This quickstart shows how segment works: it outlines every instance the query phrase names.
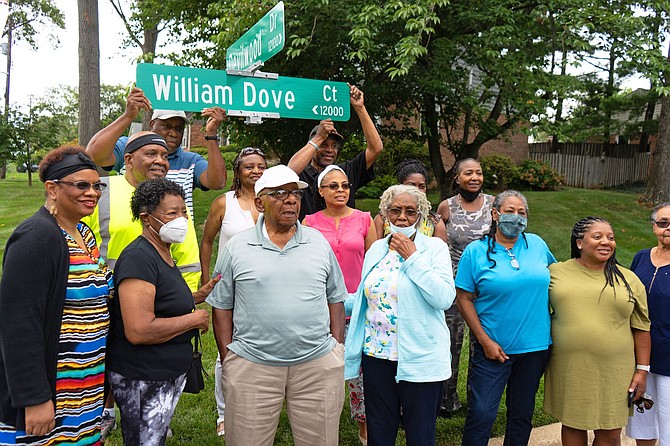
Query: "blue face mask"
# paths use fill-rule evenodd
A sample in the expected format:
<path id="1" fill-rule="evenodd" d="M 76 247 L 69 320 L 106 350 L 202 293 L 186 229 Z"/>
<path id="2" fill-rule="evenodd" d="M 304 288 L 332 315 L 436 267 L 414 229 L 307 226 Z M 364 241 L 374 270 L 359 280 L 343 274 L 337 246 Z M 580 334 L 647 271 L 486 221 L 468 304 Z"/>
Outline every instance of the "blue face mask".
<path id="1" fill-rule="evenodd" d="M 527 225 L 527 218 L 521 215 L 517 214 L 499 214 L 499 219 L 497 225 L 503 235 L 508 238 L 512 239 L 516 238 L 526 229 Z"/>
<path id="2" fill-rule="evenodd" d="M 415 234 L 417 230 L 415 225 L 412 225 L 408 227 L 400 227 L 396 226 L 389 221 L 389 226 L 392 234 L 393 233 L 399 233 L 403 234 L 409 238 L 410 238 Z"/>

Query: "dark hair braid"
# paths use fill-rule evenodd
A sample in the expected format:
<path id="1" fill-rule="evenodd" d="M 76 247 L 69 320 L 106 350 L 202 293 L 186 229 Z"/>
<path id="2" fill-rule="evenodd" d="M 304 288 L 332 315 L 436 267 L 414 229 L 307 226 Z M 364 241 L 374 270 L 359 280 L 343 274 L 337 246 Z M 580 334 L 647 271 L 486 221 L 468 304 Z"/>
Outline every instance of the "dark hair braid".
<path id="1" fill-rule="evenodd" d="M 420 160 L 416 159 L 406 159 L 399 163 L 396 168 L 395 172 L 398 184 L 403 184 L 407 177 L 413 174 L 422 174 L 427 182 L 429 179 L 427 168 L 425 166 Z"/>
<path id="2" fill-rule="evenodd" d="M 601 295 L 607 286 L 612 287 L 616 296 L 615 281 L 618 285 L 620 278 L 627 290 L 629 301 L 633 301 L 633 293 L 631 288 L 625 277 L 619 267 L 619 263 L 616 258 L 616 248 L 612 255 L 607 261 L 605 265 L 604 272 L 606 282 L 601 291 Z M 581 251 L 577 246 L 576 241 L 582 239 L 592 225 L 599 222 L 611 225 L 607 220 L 599 217 L 592 216 L 588 216 L 577 221 L 573 228 L 570 239 L 571 253 L 571 258 L 576 259 L 581 257 Z"/>

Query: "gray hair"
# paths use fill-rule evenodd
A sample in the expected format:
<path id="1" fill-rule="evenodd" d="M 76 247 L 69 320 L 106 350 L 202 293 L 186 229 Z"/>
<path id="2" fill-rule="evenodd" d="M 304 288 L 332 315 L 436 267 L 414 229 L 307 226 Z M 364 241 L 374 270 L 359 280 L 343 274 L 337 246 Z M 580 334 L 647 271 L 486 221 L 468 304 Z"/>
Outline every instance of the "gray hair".
<path id="1" fill-rule="evenodd" d="M 527 201 L 524 195 L 519 192 L 515 190 L 506 190 L 497 195 L 493 203 L 493 207 L 499 212 L 503 203 L 507 198 L 514 197 L 521 199 L 527 214 L 529 213 L 528 205 Z"/>
<path id="2" fill-rule="evenodd" d="M 657 215 L 660 210 L 666 207 L 670 207 L 670 202 L 664 202 L 654 207 L 651 214 L 651 220 L 655 222 L 656 220 Z"/>
<path id="3" fill-rule="evenodd" d="M 388 218 L 388 211 L 394 199 L 398 196 L 404 194 L 410 195 L 417 205 L 417 209 L 421 216 L 422 217 L 427 217 L 431 209 L 431 205 L 427 198 L 425 193 L 421 192 L 417 187 L 406 185 L 392 185 L 382 195 L 380 199 L 379 208 L 381 213 L 384 218 Z"/>

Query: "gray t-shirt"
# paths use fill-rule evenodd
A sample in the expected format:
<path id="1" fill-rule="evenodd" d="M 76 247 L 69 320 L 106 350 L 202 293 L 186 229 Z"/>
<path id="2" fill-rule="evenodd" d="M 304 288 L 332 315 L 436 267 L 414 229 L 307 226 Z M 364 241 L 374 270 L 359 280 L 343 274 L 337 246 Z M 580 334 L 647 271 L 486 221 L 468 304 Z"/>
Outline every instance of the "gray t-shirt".
<path id="1" fill-rule="evenodd" d="M 484 202 L 482 206 L 479 210 L 471 212 L 464 209 L 461 205 L 461 196 L 458 194 L 448 199 L 447 198 L 450 214 L 449 220 L 445 222 L 448 238 L 448 243 L 450 250 L 453 269 L 455 276 L 457 270 L 459 261 L 464 249 L 473 241 L 480 239 L 489 232 L 492 220 L 491 209 L 492 211 L 493 196 L 484 193 Z"/>
<path id="2" fill-rule="evenodd" d="M 232 237 L 217 260 L 214 275 L 221 274 L 222 278 L 208 297 L 207 302 L 215 308 L 233 310 L 233 340 L 227 347 L 238 355 L 252 362 L 274 366 L 285 366 L 303 363 L 320 357 L 330 352 L 336 343 L 330 332 L 330 321 L 328 305 L 344 301 L 347 295 L 344 279 L 337 261 L 330 246 L 324 237 L 314 229 L 297 224 L 297 231 L 284 248 L 280 249 L 263 234 L 264 218 L 260 216 L 255 226 Z"/>

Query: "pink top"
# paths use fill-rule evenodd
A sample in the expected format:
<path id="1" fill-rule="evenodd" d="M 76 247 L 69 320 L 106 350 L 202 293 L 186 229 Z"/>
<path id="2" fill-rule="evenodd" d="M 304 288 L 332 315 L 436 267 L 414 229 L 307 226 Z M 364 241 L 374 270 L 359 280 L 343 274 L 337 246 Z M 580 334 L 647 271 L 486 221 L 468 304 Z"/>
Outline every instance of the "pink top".
<path id="1" fill-rule="evenodd" d="M 339 228 L 335 229 L 335 220 L 324 215 L 322 211 L 306 216 L 305 220 L 308 226 L 318 230 L 324 235 L 334 252 L 344 276 L 346 286 L 349 293 L 354 293 L 357 289 L 361 279 L 363 261 L 365 254 L 365 239 L 370 226 L 370 213 L 358 210 L 354 210 L 352 214 L 339 220 Z"/>

